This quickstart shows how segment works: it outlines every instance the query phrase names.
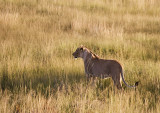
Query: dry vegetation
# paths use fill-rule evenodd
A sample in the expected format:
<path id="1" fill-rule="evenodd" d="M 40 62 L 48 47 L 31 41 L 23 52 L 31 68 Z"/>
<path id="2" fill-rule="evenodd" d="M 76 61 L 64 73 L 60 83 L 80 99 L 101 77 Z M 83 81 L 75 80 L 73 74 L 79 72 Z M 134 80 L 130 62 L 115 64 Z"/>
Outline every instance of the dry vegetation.
<path id="1" fill-rule="evenodd" d="M 0 112 L 5 113 L 19 112 L 24 113 L 60 113 L 64 112 L 87 113 L 156 113 L 160 112 L 160 55 L 160 1 L 156 0 L 1 0 L 0 3 L 0 89 Z M 132 84 L 136 81 L 140 81 L 140 85 L 136 90 L 128 88 L 123 84 L 123 91 L 114 91 L 112 80 L 99 80 L 95 85 L 87 84 L 84 73 L 83 64 L 82 59 L 74 60 L 71 54 L 81 44 L 85 45 L 101 57 L 109 59 L 115 59 L 122 63 L 125 73 L 125 78 L 128 83 Z"/>

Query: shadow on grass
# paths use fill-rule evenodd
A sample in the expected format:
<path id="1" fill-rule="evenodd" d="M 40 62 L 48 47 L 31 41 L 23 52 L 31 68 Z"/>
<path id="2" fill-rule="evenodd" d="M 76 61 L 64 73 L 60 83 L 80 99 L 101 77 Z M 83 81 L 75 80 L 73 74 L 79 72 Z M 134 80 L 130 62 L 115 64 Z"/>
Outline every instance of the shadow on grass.
<path id="1" fill-rule="evenodd" d="M 30 92 L 28 91 L 33 90 L 36 92 L 40 92 L 47 95 L 50 93 L 54 94 L 55 93 L 60 89 L 65 88 L 66 91 L 68 87 L 75 89 L 74 85 L 82 84 L 87 85 L 86 79 L 82 72 L 77 71 L 69 72 L 71 71 L 65 72 L 64 70 L 48 69 L 43 69 L 37 68 L 29 71 L 28 69 L 21 71 L 16 71 L 13 73 L 8 73 L 7 69 L 3 69 L 0 74 L 0 83 L 2 91 L 8 90 L 12 92 L 12 93 L 16 93 L 20 92 L 24 90 L 25 93 Z M 150 80 L 144 81 L 146 80 L 141 80 L 141 84 L 137 87 L 139 92 L 141 93 L 145 93 L 148 92 L 153 96 L 155 97 L 155 100 L 157 100 L 156 95 L 158 95 L 160 94 L 160 90 L 159 88 L 160 84 L 159 79 L 152 79 L 154 80 Z M 107 88 L 108 90 L 112 90 L 112 89 L 114 86 L 112 79 L 109 79 L 105 80 L 100 80 L 96 83 L 96 87 L 95 89 L 100 93 Z M 126 86 L 123 85 L 123 89 L 126 90 L 127 90 Z M 149 81 L 151 82 L 146 82 Z"/>
<path id="2" fill-rule="evenodd" d="M 52 69 L 50 70 L 45 70 L 37 69 L 35 70 L 31 70 L 29 71 L 25 70 L 22 72 L 18 72 L 18 71 L 14 73 L 10 74 L 9 74 L 7 70 L 3 70 L 0 76 L 1 76 L 0 82 L 1 86 L 2 92 L 6 90 L 8 90 L 12 92 L 13 93 L 17 93 L 21 91 L 21 90 L 25 90 L 25 92 L 27 92 L 31 90 L 31 89 L 37 91 L 35 92 L 40 92 L 43 94 L 51 93 L 50 92 L 51 88 L 53 93 L 57 91 L 58 87 L 60 90 L 62 87 L 73 86 L 76 82 L 76 84 L 81 82 L 84 81 L 85 81 L 85 76 L 80 73 L 76 72 L 72 73 L 72 72 L 65 73 L 62 69 L 61 73 L 58 73 L 61 71 L 56 72 L 58 71 Z"/>

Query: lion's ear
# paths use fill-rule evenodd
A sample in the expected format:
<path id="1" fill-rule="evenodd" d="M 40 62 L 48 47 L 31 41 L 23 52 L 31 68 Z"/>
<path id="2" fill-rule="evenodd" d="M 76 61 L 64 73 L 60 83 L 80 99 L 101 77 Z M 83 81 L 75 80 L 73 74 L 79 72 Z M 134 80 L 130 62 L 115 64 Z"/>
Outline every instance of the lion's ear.
<path id="1" fill-rule="evenodd" d="M 81 46 L 80 51 L 83 51 L 83 47 L 82 48 Z"/>
<path id="2" fill-rule="evenodd" d="M 80 47 L 84 47 L 81 43 Z"/>

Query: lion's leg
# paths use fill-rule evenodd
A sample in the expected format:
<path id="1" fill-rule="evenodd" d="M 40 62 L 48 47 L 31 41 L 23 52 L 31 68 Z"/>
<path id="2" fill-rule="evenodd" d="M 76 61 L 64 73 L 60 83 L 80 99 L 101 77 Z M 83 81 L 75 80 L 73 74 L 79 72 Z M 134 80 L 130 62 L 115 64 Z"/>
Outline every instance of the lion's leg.
<path id="1" fill-rule="evenodd" d="M 117 85 L 116 83 L 117 89 L 122 89 L 122 87 L 120 81 L 118 81 Z"/>
<path id="2" fill-rule="evenodd" d="M 114 76 L 112 76 L 112 78 L 114 82 L 114 84 L 117 88 L 118 89 L 122 89 L 122 87 L 120 81 L 120 74 L 114 74 Z"/>
<path id="3" fill-rule="evenodd" d="M 86 74 L 87 82 L 94 82 L 95 78 L 95 77 L 89 74 Z"/>
<path id="4" fill-rule="evenodd" d="M 91 84 L 89 85 L 94 86 L 96 81 L 96 77 L 92 75 L 88 74 L 86 74 L 87 82 L 87 84 Z"/>
<path id="5" fill-rule="evenodd" d="M 90 79 L 90 75 L 88 74 L 86 74 L 87 81 L 88 83 Z"/>

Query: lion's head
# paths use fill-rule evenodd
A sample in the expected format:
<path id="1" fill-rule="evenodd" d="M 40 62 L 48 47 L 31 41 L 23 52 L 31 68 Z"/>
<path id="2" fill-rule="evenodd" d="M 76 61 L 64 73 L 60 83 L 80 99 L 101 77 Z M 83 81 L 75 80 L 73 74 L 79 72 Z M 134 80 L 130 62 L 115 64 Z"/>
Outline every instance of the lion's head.
<path id="1" fill-rule="evenodd" d="M 85 47 L 81 45 L 81 46 L 76 49 L 76 51 L 72 54 L 74 57 L 75 58 L 83 58 L 85 61 L 86 57 L 90 58 L 94 58 L 98 59 L 99 57 L 95 54 L 90 51 L 90 50 Z"/>
<path id="2" fill-rule="evenodd" d="M 74 53 L 72 54 L 74 57 L 75 58 L 80 58 L 78 57 L 83 58 L 84 54 L 84 52 L 85 48 L 83 46 L 79 46 L 81 47 L 78 47 Z"/>

